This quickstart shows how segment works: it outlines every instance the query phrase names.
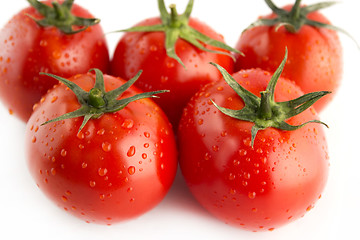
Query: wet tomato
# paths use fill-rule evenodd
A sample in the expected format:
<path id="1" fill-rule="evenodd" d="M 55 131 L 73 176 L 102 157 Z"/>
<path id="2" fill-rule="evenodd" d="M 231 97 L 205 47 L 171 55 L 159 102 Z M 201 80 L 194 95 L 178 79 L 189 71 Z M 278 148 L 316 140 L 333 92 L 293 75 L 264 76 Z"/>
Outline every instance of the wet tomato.
<path id="1" fill-rule="evenodd" d="M 82 88 L 75 91 L 90 91 L 89 98 L 81 98 L 88 93 L 81 92 L 79 100 L 67 87 L 71 86 L 62 84 L 56 86 L 47 93 L 35 107 L 26 127 L 26 143 L 27 163 L 31 174 L 42 192 L 60 207 L 72 214 L 88 222 L 93 222 L 103 224 L 109 224 L 135 217 L 146 212 L 160 202 L 168 191 L 175 177 L 177 166 L 177 156 L 174 136 L 171 126 L 162 110 L 150 99 L 141 97 L 137 98 L 142 93 L 133 86 L 118 96 L 112 90 L 119 88 L 126 81 L 107 75 L 102 76 L 105 81 L 104 85 L 93 82 L 102 75 L 98 70 L 95 74 L 81 74 L 69 79 Z M 103 97 L 99 92 L 103 85 L 107 91 Z M 129 102 L 128 99 L 135 97 L 137 100 Z M 101 104 L 105 98 L 106 104 Z"/>

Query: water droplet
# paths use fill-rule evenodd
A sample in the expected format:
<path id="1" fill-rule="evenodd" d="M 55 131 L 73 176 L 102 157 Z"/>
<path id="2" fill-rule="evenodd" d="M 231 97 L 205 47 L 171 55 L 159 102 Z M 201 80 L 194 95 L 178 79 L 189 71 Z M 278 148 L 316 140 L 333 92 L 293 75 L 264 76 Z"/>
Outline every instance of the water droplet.
<path id="1" fill-rule="evenodd" d="M 134 125 L 134 123 L 132 119 L 125 119 L 121 126 L 122 127 L 126 129 L 131 129 Z"/>
<path id="2" fill-rule="evenodd" d="M 128 173 L 131 175 L 133 175 L 135 172 L 135 167 L 134 166 L 130 166 L 128 169 Z"/>
<path id="3" fill-rule="evenodd" d="M 240 149 L 238 152 L 240 156 L 246 156 L 247 152 L 245 149 Z"/>
<path id="4" fill-rule="evenodd" d="M 228 177 L 229 181 L 230 179 L 231 181 L 235 179 L 236 175 L 232 173 L 229 173 Z"/>
<path id="5" fill-rule="evenodd" d="M 149 143 L 145 143 L 144 146 L 146 148 L 150 147 L 149 146 Z"/>
<path id="6" fill-rule="evenodd" d="M 247 138 L 243 140 L 244 145 L 250 147 L 251 147 L 251 139 L 249 138 Z"/>
<path id="7" fill-rule="evenodd" d="M 62 157 L 65 157 L 67 155 L 67 151 L 64 149 L 62 149 L 60 153 Z"/>
<path id="8" fill-rule="evenodd" d="M 49 43 L 45 40 L 41 40 L 40 43 L 41 48 L 42 47 L 46 47 L 48 44 Z"/>
<path id="9" fill-rule="evenodd" d="M 102 147 L 103 151 L 108 152 L 110 151 L 112 146 L 111 145 L 111 144 L 107 142 L 103 142 L 102 145 Z"/>
<path id="10" fill-rule="evenodd" d="M 166 83 L 168 80 L 168 76 L 161 76 L 160 81 L 161 79 L 161 83 Z"/>
<path id="11" fill-rule="evenodd" d="M 58 59 L 61 57 L 61 52 L 59 51 L 54 51 L 52 54 L 53 58 Z"/>
<path id="12" fill-rule="evenodd" d="M 83 132 L 81 131 L 77 133 L 77 138 L 80 139 L 84 139 L 85 136 Z"/>
<path id="13" fill-rule="evenodd" d="M 135 155 L 135 147 L 133 146 L 131 146 L 128 151 L 127 154 L 128 157 L 131 157 Z"/>
<path id="14" fill-rule="evenodd" d="M 151 45 L 150 47 L 150 51 L 154 52 L 158 50 L 156 49 L 158 49 L 156 45 Z"/>
<path id="15" fill-rule="evenodd" d="M 105 176 L 107 174 L 108 170 L 105 168 L 99 168 L 98 170 L 98 174 L 101 176 Z"/>
<path id="16" fill-rule="evenodd" d="M 101 136 L 104 135 L 105 131 L 105 129 L 101 128 L 103 129 L 101 129 L 97 131 L 97 135 Z"/>
<path id="17" fill-rule="evenodd" d="M 82 168 L 86 168 L 87 167 L 87 163 L 83 162 L 82 164 Z"/>
<path id="18" fill-rule="evenodd" d="M 150 133 L 146 132 L 144 132 L 144 136 L 147 138 L 151 137 L 150 136 Z"/>
<path id="19" fill-rule="evenodd" d="M 90 181 L 89 183 L 90 187 L 95 187 L 96 183 L 95 181 Z"/>
<path id="20" fill-rule="evenodd" d="M 54 96 L 51 100 L 51 103 L 54 103 L 58 98 L 58 96 Z"/>
<path id="21" fill-rule="evenodd" d="M 169 60 L 166 64 L 166 67 L 169 68 L 173 68 L 175 66 L 174 62 L 170 61 Z"/>
<path id="22" fill-rule="evenodd" d="M 248 196 L 250 199 L 254 199 L 256 197 L 256 193 L 254 192 L 250 192 L 249 191 Z"/>
<path id="23" fill-rule="evenodd" d="M 306 209 L 307 212 L 311 210 L 313 207 L 313 205 L 309 205 Z"/>
<path id="24" fill-rule="evenodd" d="M 250 179 L 251 176 L 250 173 L 246 172 L 244 172 L 243 177 L 246 179 Z"/>
<path id="25" fill-rule="evenodd" d="M 208 161 L 209 159 L 210 161 L 211 156 L 207 151 L 204 156 L 204 160 Z"/>
<path id="26" fill-rule="evenodd" d="M 161 170 L 165 170 L 163 169 L 165 168 L 163 162 L 160 166 Z"/>
<path id="27" fill-rule="evenodd" d="M 142 156 L 143 159 L 146 159 L 147 158 L 147 154 L 145 153 L 143 153 Z"/>
<path id="28" fill-rule="evenodd" d="M 234 189 L 230 189 L 229 192 L 231 195 L 235 195 L 236 194 L 236 190 Z"/>

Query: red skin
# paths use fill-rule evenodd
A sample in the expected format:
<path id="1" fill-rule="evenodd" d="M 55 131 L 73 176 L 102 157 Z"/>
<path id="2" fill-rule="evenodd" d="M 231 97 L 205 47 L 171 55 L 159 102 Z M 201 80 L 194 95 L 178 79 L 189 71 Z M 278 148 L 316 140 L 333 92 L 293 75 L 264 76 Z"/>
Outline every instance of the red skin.
<path id="1" fill-rule="evenodd" d="M 48 92 L 36 106 L 26 128 L 26 147 L 27 165 L 38 187 L 56 204 L 70 213 L 88 222 L 93 222 L 103 224 L 111 224 L 141 215 L 155 206 L 163 199 L 171 186 L 175 176 L 177 167 L 177 154 L 175 140 L 170 124 L 161 109 L 150 99 L 144 99 L 133 102 L 123 109 L 115 113 L 105 114 L 101 118 L 89 120 L 81 132 L 77 134 L 83 118 L 69 119 L 40 126 L 43 122 L 79 108 L 79 104 L 74 94 L 67 89 L 65 85 L 60 84 Z M 96 77 L 92 74 L 74 76 L 71 80 L 88 92 L 93 86 Z M 104 75 L 106 91 L 112 90 L 123 84 L 124 80 Z M 120 97 L 128 97 L 140 91 L 132 87 Z"/>
<path id="2" fill-rule="evenodd" d="M 212 214 L 221 220 L 231 225 L 253 231 L 272 230 L 299 218 L 312 208 L 320 197 L 327 180 L 329 163 L 326 142 L 323 127 L 319 124 L 309 124 L 295 131 L 284 131 L 272 128 L 259 131 L 255 139 L 254 148 L 251 147 L 251 129 L 253 123 L 237 120 L 222 113 L 211 103 L 210 99 L 223 107 L 233 109 L 241 109 L 245 105 L 238 95 L 223 81 L 219 81 L 206 86 L 194 96 L 185 109 L 179 127 L 179 139 L 180 165 L 182 173 L 192 193 L 199 203 Z M 233 75 L 236 81 L 253 93 L 260 96 L 259 92 L 265 90 L 270 78 L 270 74 L 259 69 L 239 71 Z M 275 101 L 286 101 L 302 95 L 301 90 L 291 82 L 280 78 L 275 91 Z M 290 124 L 297 125 L 313 119 L 317 119 L 316 112 L 312 108 L 286 121 Z"/>
<path id="3" fill-rule="evenodd" d="M 142 69 L 143 73 L 135 84 L 144 91 L 163 90 L 163 89 L 170 90 L 170 94 L 165 94 L 155 100 L 165 112 L 176 129 L 183 108 L 191 97 L 198 90 L 207 83 L 218 80 L 222 75 L 208 63 L 214 62 L 219 64 L 225 68 L 228 72 L 232 73 L 234 63 L 232 59 L 228 56 L 206 52 L 181 39 L 177 41 L 175 46 L 176 52 L 185 65 L 186 69 L 175 60 L 167 56 L 164 44 L 165 36 L 163 32 L 152 32 L 144 33 L 134 32 L 132 33 L 125 33 L 117 45 L 111 64 L 111 71 L 112 75 L 119 76 L 125 79 L 130 79 L 137 72 Z M 195 19 L 190 18 L 189 25 L 204 34 L 219 41 L 223 41 L 223 37 L 203 23 Z M 143 25 L 153 25 L 162 23 L 160 18 L 152 18 L 141 22 L 136 26 Z M 215 48 L 207 45 L 206 47 L 214 50 Z"/>
<path id="4" fill-rule="evenodd" d="M 8 108 L 10 113 L 12 113 L 23 121 L 27 122 L 32 112 L 33 104 L 37 102 L 53 85 L 57 84 L 56 80 L 43 75 L 41 77 L 38 72 L 47 72 L 64 77 L 69 77 L 79 73 L 85 73 L 91 68 L 97 67 L 104 72 L 108 72 L 109 58 L 108 47 L 101 26 L 98 24 L 90 27 L 86 30 L 76 34 L 70 35 L 66 35 L 62 33 L 55 27 L 41 27 L 25 13 L 37 19 L 43 18 L 34 8 L 30 7 L 24 9 L 13 17 L 3 28 L 0 33 L 0 94 L 3 104 Z M 72 13 L 76 16 L 88 18 L 94 17 L 89 12 L 78 5 L 74 4 L 72 8 Z"/>
<path id="5" fill-rule="evenodd" d="M 333 93 L 324 97 L 314 104 L 314 108 L 319 112 L 324 109 L 333 98 L 340 85 L 341 81 L 343 65 L 341 44 L 338 35 L 335 31 L 322 28 L 315 28 L 304 24 L 297 33 L 289 33 L 284 27 L 280 27 L 276 32 L 274 26 L 265 26 L 255 27 L 243 33 L 237 43 L 235 48 L 245 54 L 245 57 L 237 56 L 237 61 L 235 65 L 235 71 L 251 68 L 260 68 L 268 71 L 273 72 L 277 69 L 283 59 L 285 47 L 288 47 L 288 59 L 282 76 L 292 80 L 306 93 L 318 91 L 330 91 Z M 309 19 L 329 24 L 331 23 L 319 12 L 314 12 L 307 15 Z M 262 18 L 273 18 L 277 15 L 272 14 Z M 289 10 L 290 6 L 284 8 Z"/>

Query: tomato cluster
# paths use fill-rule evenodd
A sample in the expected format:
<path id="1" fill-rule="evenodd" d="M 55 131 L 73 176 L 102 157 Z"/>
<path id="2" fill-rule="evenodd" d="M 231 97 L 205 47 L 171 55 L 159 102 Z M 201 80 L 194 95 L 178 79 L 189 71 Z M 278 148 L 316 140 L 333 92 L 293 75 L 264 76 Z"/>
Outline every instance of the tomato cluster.
<path id="1" fill-rule="evenodd" d="M 325 3 L 303 6 L 299 0 L 292 4 L 279 9 L 271 0 L 264 0 L 274 13 L 260 18 L 243 31 L 234 49 L 227 45 L 221 35 L 202 22 L 190 17 L 194 2 L 190 0 L 183 14 L 178 14 L 175 5 L 170 5 L 170 13 L 162 0 L 158 0 L 160 16 L 142 21 L 128 29 L 120 30 L 123 34 L 110 58 L 105 37 L 98 20 L 72 0 L 46 1 L 29 0 L 30 6 L 17 14 L 0 30 L 0 98 L 12 114 L 27 123 L 25 138 L 28 168 L 38 187 L 61 208 L 88 222 L 111 224 L 141 215 L 158 204 L 164 197 L 172 185 L 178 164 L 189 189 L 199 203 L 212 214 L 228 224 L 253 231 L 272 230 L 300 217 L 312 208 L 321 195 L 327 180 L 329 159 L 323 125 L 317 113 L 329 104 L 340 84 L 342 71 L 342 48 L 335 28 L 318 10 L 333 4 Z"/>

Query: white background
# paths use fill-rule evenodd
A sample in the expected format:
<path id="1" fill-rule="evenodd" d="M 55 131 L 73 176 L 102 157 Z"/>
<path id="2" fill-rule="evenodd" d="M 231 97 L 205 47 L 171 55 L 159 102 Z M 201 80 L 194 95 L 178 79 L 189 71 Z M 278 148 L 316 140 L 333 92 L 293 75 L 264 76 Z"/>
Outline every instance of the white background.
<path id="1" fill-rule="evenodd" d="M 321 119 L 331 127 L 326 130 L 331 160 L 330 174 L 327 186 L 316 206 L 302 218 L 288 225 L 271 232 L 262 232 L 254 233 L 228 226 L 211 216 L 197 204 L 188 191 L 179 173 L 172 188 L 167 196 L 156 208 L 136 219 L 109 226 L 88 224 L 71 216 L 48 200 L 35 185 L 26 168 L 24 149 L 24 136 L 25 124 L 9 114 L 0 102 L 0 231 L 3 239 L 19 239 L 24 238 L 51 239 L 205 239 L 339 239 L 349 235 L 353 239 L 359 239 L 360 195 L 360 156 L 359 152 L 360 134 L 357 111 L 359 107 L 357 98 L 360 90 L 359 65 L 360 52 L 349 38 L 340 34 L 344 50 L 344 73 L 341 88 L 331 105 L 320 114 Z M 270 12 L 263 0 L 195 0 L 192 16 L 205 22 L 224 36 L 228 44 L 234 46 L 242 30 L 259 16 Z M 101 24 L 105 32 L 127 28 L 145 18 L 158 16 L 157 4 L 155 0 L 131 0 L 126 1 L 104 0 L 75 0 L 76 3 L 90 10 L 94 15 L 102 20 Z M 359 2 L 355 0 L 344 0 L 337 5 L 322 11 L 334 24 L 347 30 L 360 42 L 360 28 L 356 20 L 358 16 Z M 21 9 L 29 5 L 25 0 L 12 0 L 2 4 L 0 11 L 0 26 L 4 25 L 11 17 Z M 106 35 L 111 53 L 111 55 L 120 36 L 120 32 Z M 167 0 L 166 5 L 176 3 L 181 14 L 188 0 Z M 295 2 L 291 0 L 277 0 L 274 2 L 280 6 Z M 303 0 L 305 4 L 315 3 L 315 0 Z"/>

